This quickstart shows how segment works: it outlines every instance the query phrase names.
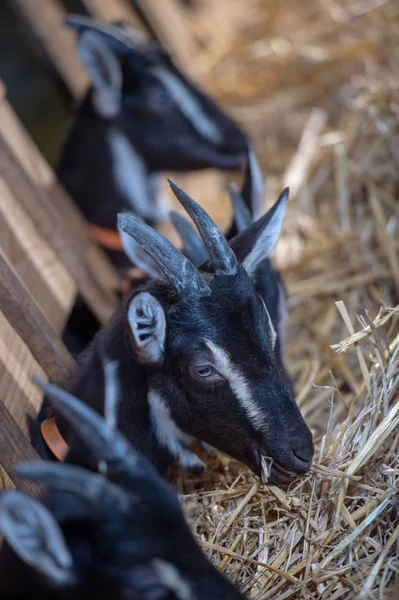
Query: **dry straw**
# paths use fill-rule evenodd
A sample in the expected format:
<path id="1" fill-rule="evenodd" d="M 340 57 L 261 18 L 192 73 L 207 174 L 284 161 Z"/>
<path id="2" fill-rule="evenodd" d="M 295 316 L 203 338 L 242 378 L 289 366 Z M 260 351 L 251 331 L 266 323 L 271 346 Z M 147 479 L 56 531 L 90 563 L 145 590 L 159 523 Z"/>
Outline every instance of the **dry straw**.
<path id="1" fill-rule="evenodd" d="M 300 408 L 314 433 L 316 456 L 311 473 L 286 489 L 261 485 L 245 468 L 228 458 L 212 455 L 208 459 L 208 471 L 201 480 L 179 476 L 178 484 L 187 513 L 198 539 L 210 559 L 250 597 L 257 600 L 292 598 L 334 600 L 340 598 L 389 599 L 399 598 L 399 256 L 399 3 L 380 0 L 348 1 L 310 0 L 304 4 L 289 0 L 220 0 L 216 3 L 202 0 L 197 13 L 193 13 L 193 30 L 205 47 L 197 63 L 210 90 L 226 102 L 251 135 L 267 176 L 267 203 L 273 200 L 284 184 L 290 184 L 293 192 L 283 239 L 276 254 L 290 293 L 286 361 L 295 380 Z"/>

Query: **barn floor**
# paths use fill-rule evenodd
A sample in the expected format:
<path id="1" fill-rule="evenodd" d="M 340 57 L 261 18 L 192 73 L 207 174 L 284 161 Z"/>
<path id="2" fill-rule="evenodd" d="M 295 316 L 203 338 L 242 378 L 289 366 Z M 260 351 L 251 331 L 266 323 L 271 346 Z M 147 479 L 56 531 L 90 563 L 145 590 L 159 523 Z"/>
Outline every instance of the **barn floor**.
<path id="1" fill-rule="evenodd" d="M 398 205 L 399 175 L 399 3 L 380 0 L 309 0 L 303 2 L 268 0 L 200 0 L 192 14 L 192 26 L 203 48 L 195 62 L 195 72 L 208 89 L 225 104 L 250 135 L 266 177 L 266 205 L 272 203 L 285 185 L 291 186 L 290 204 L 283 237 L 275 254 L 290 293 L 286 356 L 289 369 L 296 382 L 297 400 L 315 436 L 317 455 L 312 473 L 286 490 L 263 486 L 231 459 L 209 456 L 209 469 L 203 479 L 177 480 L 191 521 L 205 551 L 220 568 L 254 599 L 283 598 L 329 599 L 399 597 L 399 529 L 397 512 L 399 473 L 399 308 Z M 207 206 L 220 224 L 225 226 L 230 216 L 223 182 L 207 174 L 182 181 L 188 192 Z M 214 206 L 215 189 L 219 186 L 220 203 Z"/>

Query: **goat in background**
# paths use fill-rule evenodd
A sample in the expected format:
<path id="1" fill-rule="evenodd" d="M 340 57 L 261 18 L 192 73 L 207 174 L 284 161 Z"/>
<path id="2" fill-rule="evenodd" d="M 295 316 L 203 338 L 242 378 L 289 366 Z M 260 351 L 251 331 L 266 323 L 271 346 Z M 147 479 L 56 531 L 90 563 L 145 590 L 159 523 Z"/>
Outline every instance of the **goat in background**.
<path id="1" fill-rule="evenodd" d="M 81 16 L 70 16 L 65 23 L 78 32 L 77 52 L 90 78 L 91 85 L 83 100 L 77 104 L 57 171 L 60 179 L 90 223 L 93 236 L 108 252 L 115 265 L 122 269 L 131 266 L 121 247 L 116 230 L 116 216 L 119 211 L 131 212 L 149 224 L 154 224 L 166 217 L 166 205 L 159 201 L 159 174 L 165 170 L 183 172 L 207 168 L 226 169 L 238 169 L 243 166 L 248 145 L 245 135 L 220 107 L 186 77 L 166 52 L 153 42 L 146 41 L 131 30 L 120 25 L 105 23 Z"/>

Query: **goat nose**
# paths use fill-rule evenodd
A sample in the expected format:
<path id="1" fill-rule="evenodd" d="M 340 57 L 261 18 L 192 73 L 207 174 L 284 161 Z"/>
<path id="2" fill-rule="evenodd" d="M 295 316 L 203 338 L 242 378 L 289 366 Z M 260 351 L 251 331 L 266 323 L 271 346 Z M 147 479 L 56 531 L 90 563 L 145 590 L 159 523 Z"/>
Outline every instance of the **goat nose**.
<path id="1" fill-rule="evenodd" d="M 295 465 L 295 470 L 299 473 L 306 473 L 310 468 L 314 452 L 313 442 L 309 443 L 300 445 L 298 444 L 291 448 L 291 451 L 294 459 Z"/>

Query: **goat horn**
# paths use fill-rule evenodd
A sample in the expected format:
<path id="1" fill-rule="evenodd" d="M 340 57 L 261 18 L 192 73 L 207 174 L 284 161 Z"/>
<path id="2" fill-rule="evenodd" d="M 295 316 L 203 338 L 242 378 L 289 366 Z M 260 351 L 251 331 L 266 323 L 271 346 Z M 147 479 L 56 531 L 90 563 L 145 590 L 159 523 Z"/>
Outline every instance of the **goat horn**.
<path id="1" fill-rule="evenodd" d="M 253 151 L 249 150 L 248 155 L 245 177 L 241 192 L 241 194 L 247 206 L 250 210 L 252 215 L 252 221 L 257 220 L 261 215 L 264 196 L 264 182 L 262 173 L 259 164 Z"/>
<path id="2" fill-rule="evenodd" d="M 170 214 L 170 218 L 183 243 L 183 254 L 196 266 L 198 266 L 205 262 L 208 258 L 207 251 L 201 239 L 189 221 L 179 213 L 171 210 Z"/>
<path id="3" fill-rule="evenodd" d="M 110 429 L 105 420 L 89 406 L 83 403 L 71 394 L 59 388 L 55 385 L 35 377 L 33 377 L 34 382 L 41 387 L 56 409 L 72 426 L 75 431 L 93 453 L 98 462 L 104 461 L 106 464 L 125 463 L 128 459 L 137 461 L 138 457 L 123 435 L 117 431 Z"/>
<path id="4" fill-rule="evenodd" d="M 131 235 L 142 248 L 147 251 L 178 292 L 183 296 L 190 294 L 194 294 L 198 296 L 210 295 L 211 291 L 203 278 L 191 262 L 165 238 L 152 228 L 133 216 L 120 213 L 118 215 L 118 227 L 127 234 Z"/>
<path id="5" fill-rule="evenodd" d="M 176 197 L 193 220 L 208 251 L 215 275 L 234 275 L 237 271 L 237 260 L 226 239 L 213 221 L 203 208 L 189 196 L 170 179 L 168 179 L 171 188 Z"/>
<path id="6" fill-rule="evenodd" d="M 232 205 L 235 223 L 236 224 L 237 232 L 240 232 L 247 228 L 252 222 L 251 215 L 247 206 L 242 196 L 235 185 L 236 184 L 229 184 L 229 192 L 230 200 Z"/>
<path id="7" fill-rule="evenodd" d="M 88 503 L 92 509 L 100 505 L 103 511 L 108 512 L 115 510 L 126 510 L 129 506 L 129 498 L 127 493 L 98 473 L 91 473 L 84 469 L 78 466 L 59 463 L 45 462 L 35 462 L 31 463 L 24 463 L 18 466 L 15 470 L 15 474 L 20 478 L 37 481 L 63 492 L 67 492 L 75 495 Z"/>

